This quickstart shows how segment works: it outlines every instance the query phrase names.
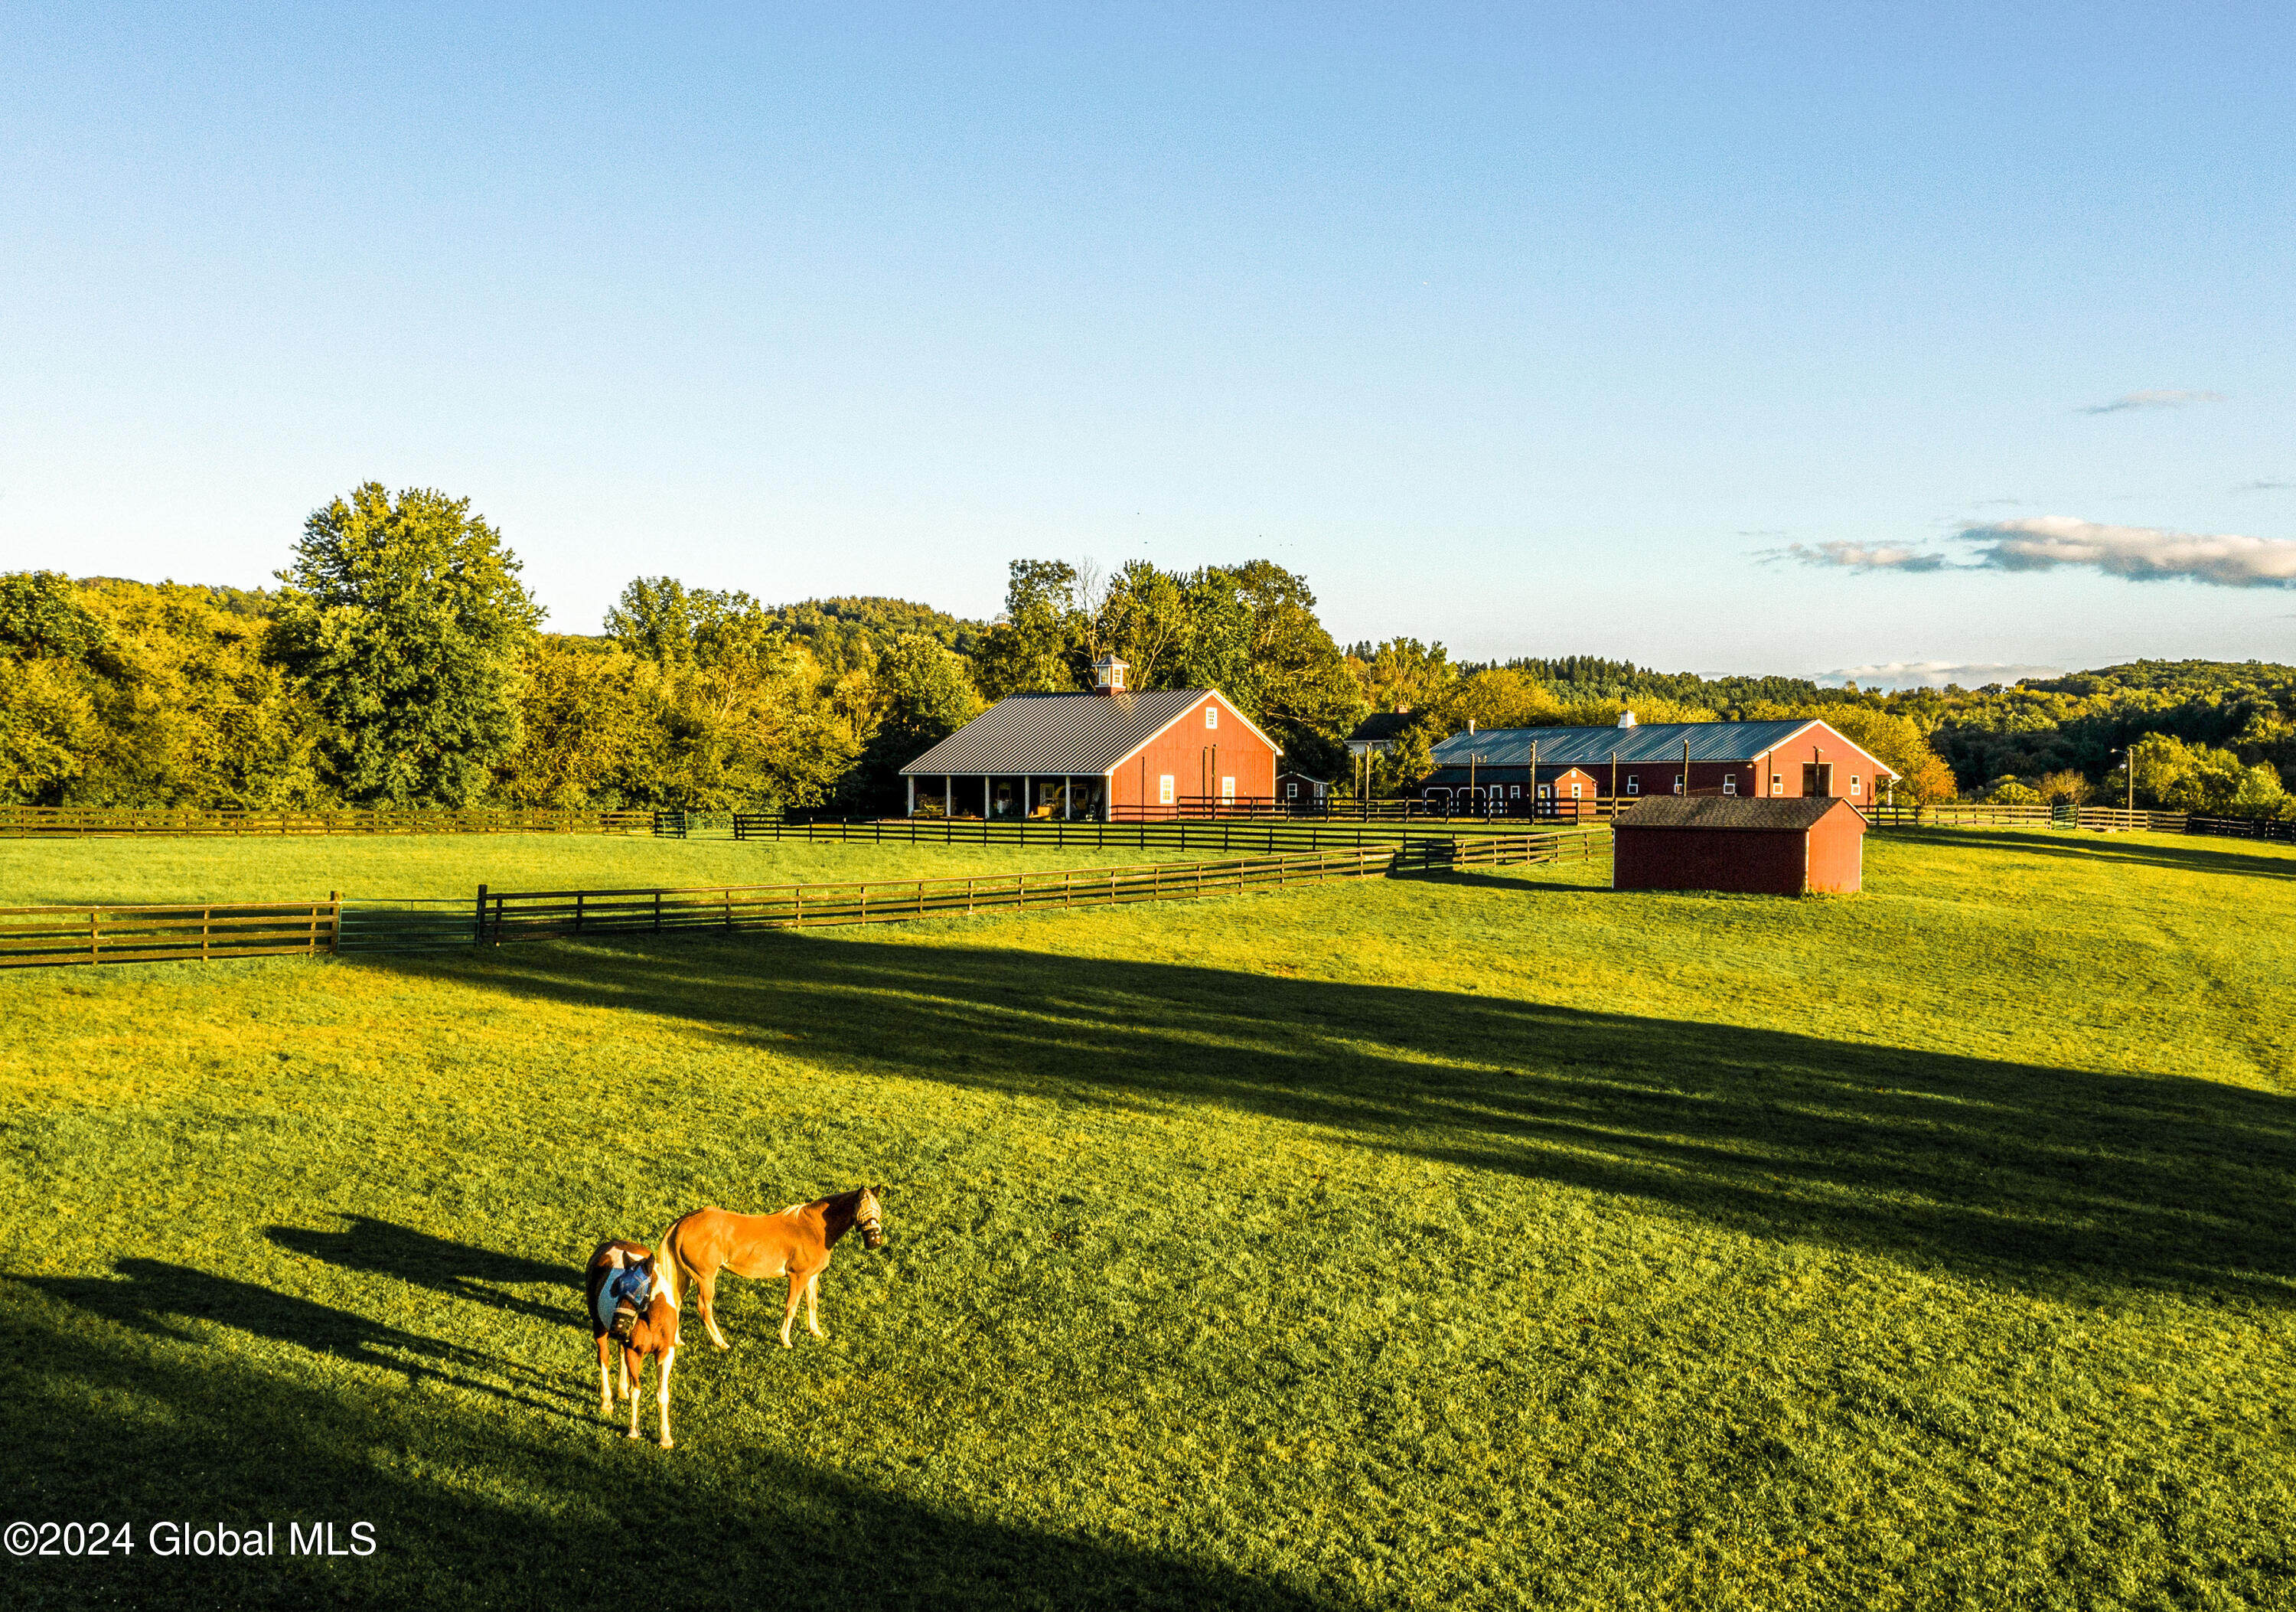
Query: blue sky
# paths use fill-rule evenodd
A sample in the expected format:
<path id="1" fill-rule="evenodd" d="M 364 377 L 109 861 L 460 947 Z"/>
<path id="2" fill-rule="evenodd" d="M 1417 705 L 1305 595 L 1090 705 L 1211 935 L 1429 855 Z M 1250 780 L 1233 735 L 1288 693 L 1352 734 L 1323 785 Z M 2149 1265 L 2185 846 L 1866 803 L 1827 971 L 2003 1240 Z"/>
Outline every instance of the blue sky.
<path id="1" fill-rule="evenodd" d="M 2147 655 L 2296 659 L 2295 117 L 2296 12 L 2279 6 L 1814 8 L 1162 6 L 410 9 L 15 8 L 0 36 L 0 566 L 260 584 L 317 503 L 364 479 L 465 493 L 506 532 L 556 628 L 587 631 L 629 577 L 663 572 L 771 599 L 872 591 L 988 614 L 1015 555 L 1193 564 L 1266 555 L 1308 576 L 1335 636 L 1440 638 L 1463 657 L 1599 652 L 1674 669 L 1808 673 L 1888 665 L 2072 667 Z"/>

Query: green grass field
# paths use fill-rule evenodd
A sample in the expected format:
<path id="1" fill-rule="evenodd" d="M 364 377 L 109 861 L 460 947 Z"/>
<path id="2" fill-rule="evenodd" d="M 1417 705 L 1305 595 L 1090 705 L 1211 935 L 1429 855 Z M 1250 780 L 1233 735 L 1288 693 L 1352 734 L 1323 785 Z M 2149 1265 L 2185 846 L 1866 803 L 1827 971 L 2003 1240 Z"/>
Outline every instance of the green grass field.
<path id="1" fill-rule="evenodd" d="M 1948 831 L 1870 842 L 1866 895 L 1801 901 L 1608 893 L 1577 868 L 1335 884 L 1236 899 L 712 941 L 529 945 L 463 957 L 25 971 L 0 977 L 9 1520 L 374 1524 L 373 1558 L 15 1562 L 21 1604 L 874 1607 L 2199 1608 L 2296 1605 L 2296 855 L 2218 842 Z M 778 1349 L 779 1287 L 728 1282 L 728 1356 L 691 1336 L 677 1369 L 677 1450 L 631 1443 L 597 1416 L 577 1268 L 602 1236 L 652 1237 L 697 1203 L 762 1210 L 868 1180 L 887 1184 L 887 1249 L 843 1245 L 823 1285 L 827 1343 Z M 232 893 L 283 877 L 279 847 L 0 845 L 0 880 L 21 900 Z M 289 881 L 421 894 L 567 843 L 316 847 Z M 579 864 L 606 883 L 712 882 L 750 848 L 640 844 Z M 915 853 L 828 850 L 840 876 L 926 870 Z"/>

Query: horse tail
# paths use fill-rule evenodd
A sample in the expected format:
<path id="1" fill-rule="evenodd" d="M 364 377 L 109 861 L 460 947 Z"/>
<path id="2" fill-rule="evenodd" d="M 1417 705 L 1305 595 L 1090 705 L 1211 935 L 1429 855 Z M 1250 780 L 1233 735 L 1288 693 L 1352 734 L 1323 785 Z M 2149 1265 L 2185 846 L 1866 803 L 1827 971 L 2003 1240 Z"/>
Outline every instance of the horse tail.
<path id="1" fill-rule="evenodd" d="M 663 1234 L 657 1245 L 657 1260 L 666 1294 L 674 1310 L 681 1309 L 685 1271 L 685 1263 L 679 1251 L 678 1233 L 690 1215 L 678 1217 Z"/>

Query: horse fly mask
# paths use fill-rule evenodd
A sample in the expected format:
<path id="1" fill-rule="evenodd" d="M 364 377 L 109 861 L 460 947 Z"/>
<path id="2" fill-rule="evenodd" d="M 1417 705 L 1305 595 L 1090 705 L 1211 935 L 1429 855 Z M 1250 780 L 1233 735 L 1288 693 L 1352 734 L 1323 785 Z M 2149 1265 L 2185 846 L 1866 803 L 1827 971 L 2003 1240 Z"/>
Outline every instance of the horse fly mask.
<path id="1" fill-rule="evenodd" d="M 636 1262 L 611 1271 L 601 1286 L 595 1301 L 598 1320 L 616 1342 L 627 1346 L 636 1323 L 644 1314 L 650 1301 L 652 1276 L 649 1262 Z"/>

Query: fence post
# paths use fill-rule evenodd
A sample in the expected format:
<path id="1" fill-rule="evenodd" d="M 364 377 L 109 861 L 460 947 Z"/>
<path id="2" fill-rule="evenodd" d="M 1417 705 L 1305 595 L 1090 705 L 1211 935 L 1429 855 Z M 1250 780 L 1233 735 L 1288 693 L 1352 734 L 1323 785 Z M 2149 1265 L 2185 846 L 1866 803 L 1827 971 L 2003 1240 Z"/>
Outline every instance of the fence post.
<path id="1" fill-rule="evenodd" d="M 486 937 L 487 909 L 488 886 L 481 883 L 477 892 L 473 946 L 483 944 Z"/>
<path id="2" fill-rule="evenodd" d="M 330 955 L 339 955 L 341 932 L 341 894 L 340 891 L 331 891 L 330 896 L 331 916 L 331 936 Z"/>

